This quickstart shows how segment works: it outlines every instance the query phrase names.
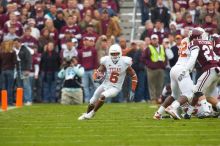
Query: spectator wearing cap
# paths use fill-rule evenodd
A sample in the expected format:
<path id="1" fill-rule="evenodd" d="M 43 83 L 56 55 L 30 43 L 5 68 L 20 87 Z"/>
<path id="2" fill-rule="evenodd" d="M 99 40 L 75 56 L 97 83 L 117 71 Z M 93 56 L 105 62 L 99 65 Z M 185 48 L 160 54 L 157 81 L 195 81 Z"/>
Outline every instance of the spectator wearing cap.
<path id="1" fill-rule="evenodd" d="M 33 18 L 29 18 L 28 21 L 28 25 L 31 29 L 31 36 L 32 36 L 36 39 L 38 40 L 40 36 L 40 32 L 38 28 L 36 27 L 36 23 L 34 19 Z"/>
<path id="2" fill-rule="evenodd" d="M 167 29 L 164 28 L 164 26 L 163 22 L 160 21 L 162 20 L 158 20 L 155 22 L 155 26 L 153 30 L 153 31 L 148 33 L 149 37 L 153 34 L 157 34 L 157 35 L 159 38 L 159 43 L 161 44 L 163 39 L 167 37 L 168 37 L 168 33 Z"/>
<path id="3" fill-rule="evenodd" d="M 103 13 L 104 8 L 105 9 L 109 15 L 111 17 L 116 16 L 116 15 L 115 11 L 111 8 L 107 7 L 110 6 L 108 4 L 108 0 L 101 0 L 101 5 L 99 9 L 98 8 L 99 13 Z"/>
<path id="4" fill-rule="evenodd" d="M 23 29 L 22 25 L 17 19 L 17 17 L 15 13 L 14 12 L 10 13 L 9 18 L 9 19 L 4 25 L 4 29 L 3 27 L 4 33 L 8 33 L 9 32 L 9 28 L 12 24 L 15 28 L 16 30 L 16 35 L 20 37 L 23 33 Z"/>
<path id="5" fill-rule="evenodd" d="M 66 25 L 62 27 L 60 33 L 59 37 L 60 39 L 64 37 L 65 32 L 67 32 L 67 31 L 71 33 L 71 37 L 74 38 L 76 38 L 80 40 L 82 36 L 80 28 L 77 23 L 78 19 L 77 21 L 77 16 L 75 15 L 71 16 L 73 15 L 69 15 L 67 19 L 66 20 Z"/>
<path id="6" fill-rule="evenodd" d="M 45 22 L 45 26 L 41 32 L 42 34 L 44 30 L 47 29 L 49 30 L 49 35 L 53 38 L 55 46 L 58 44 L 58 35 L 59 35 L 57 30 L 54 26 L 53 20 L 49 19 L 48 18 Z"/>
<path id="7" fill-rule="evenodd" d="M 151 19 L 153 23 L 156 23 L 156 20 L 161 20 L 161 22 L 163 22 L 165 28 L 168 28 L 169 26 L 170 16 L 170 12 L 167 7 L 166 8 L 163 4 L 163 1 L 161 0 L 157 0 L 157 5 L 153 10 L 152 8 L 151 15 L 152 13 Z"/>
<path id="8" fill-rule="evenodd" d="M 59 55 L 55 50 L 55 44 L 52 42 L 48 42 L 48 43 L 45 48 L 46 50 L 42 55 L 40 64 L 42 80 L 43 84 L 43 102 L 48 103 L 48 102 L 52 102 L 52 103 L 56 101 L 56 88 L 57 74 L 59 70 L 60 64 L 60 59 Z"/>
<path id="9" fill-rule="evenodd" d="M 86 28 L 85 32 L 83 33 L 82 38 L 87 37 L 92 37 L 95 41 L 96 42 L 99 36 L 96 32 L 93 24 L 91 23 L 89 23 Z"/>
<path id="10" fill-rule="evenodd" d="M 95 47 L 97 51 L 97 54 L 99 63 L 100 65 L 100 61 L 101 57 L 103 57 L 107 55 L 108 55 L 108 47 L 109 49 L 107 41 L 107 36 L 103 35 L 101 36 L 97 39 Z"/>
<path id="11" fill-rule="evenodd" d="M 56 15 L 56 19 L 54 21 L 54 25 L 56 29 L 57 29 L 59 33 L 61 32 L 61 28 L 66 25 L 66 22 L 64 18 L 64 14 L 63 14 L 62 10 L 58 10 L 57 14 Z"/>
<path id="12" fill-rule="evenodd" d="M 118 23 L 115 19 L 109 17 L 109 15 L 106 9 L 105 10 L 104 8 L 102 13 L 100 22 L 98 24 L 98 28 L 100 35 L 106 35 L 108 38 L 112 36 L 116 37 L 120 36 L 121 32 L 121 29 Z"/>
<path id="13" fill-rule="evenodd" d="M 21 41 L 24 46 L 25 44 L 25 46 L 30 48 L 33 49 L 33 46 L 38 46 L 38 41 L 32 36 L 31 35 L 31 28 L 30 27 L 26 27 L 25 30 L 24 34 L 21 38 Z"/>
<path id="14" fill-rule="evenodd" d="M 148 35 L 149 37 L 148 33 L 153 31 L 154 26 L 152 22 L 150 21 L 152 20 L 149 20 L 145 22 L 145 29 L 142 33 L 140 37 L 140 40 L 144 40 Z"/>
<path id="15" fill-rule="evenodd" d="M 8 33 L 5 33 L 3 37 L 3 41 L 14 40 L 14 39 L 19 37 L 16 33 L 16 29 L 14 25 L 10 25 L 12 26 L 8 27 Z"/>
<path id="16" fill-rule="evenodd" d="M 62 55 L 60 55 L 62 60 L 66 58 L 68 58 L 77 57 L 78 53 L 77 49 L 76 48 L 76 43 L 71 40 L 73 39 L 68 39 L 65 45 L 64 43 L 62 46 L 62 49 L 60 53 Z"/>
<path id="17" fill-rule="evenodd" d="M 13 49 L 13 41 L 5 41 L 1 43 L 0 58 L 0 64 L 1 76 L 2 80 L 1 85 L 2 89 L 3 89 L 7 90 L 8 96 L 8 104 L 11 105 L 13 104 L 13 90 L 14 76 L 14 72 L 17 61 L 16 54 L 14 50 Z"/>
<path id="18" fill-rule="evenodd" d="M 166 54 L 165 49 L 162 44 L 161 46 L 159 43 L 159 37 L 155 34 L 154 33 L 151 37 L 151 45 L 147 46 L 147 47 L 143 53 L 143 61 L 145 61 L 146 65 L 147 69 L 146 67 L 147 72 L 149 89 L 150 93 L 150 97 L 153 102 L 156 101 L 157 101 L 157 99 L 160 95 L 162 91 L 164 80 L 164 76 L 166 64 Z"/>
<path id="19" fill-rule="evenodd" d="M 94 47 L 90 47 L 90 42 L 88 41 L 91 41 L 89 37 L 85 37 L 84 39 L 83 37 L 83 45 L 82 49 L 80 49 L 78 53 L 79 63 L 85 68 L 85 72 L 82 78 L 82 82 L 84 89 L 84 98 L 85 102 L 89 102 L 89 101 L 93 94 L 95 90 L 96 86 L 93 80 L 93 77 L 94 69 L 97 69 L 98 65 L 97 55 L 97 51 Z"/>
<path id="20" fill-rule="evenodd" d="M 220 32 L 220 13 L 216 11 L 215 12 L 214 2 L 209 0 L 210 1 L 208 1 L 204 4 L 206 4 L 206 7 L 200 11 L 200 18 L 199 16 L 200 23 L 204 24 L 205 22 L 205 16 L 208 15 L 212 16 L 212 18 L 213 22 L 217 25 L 218 29 L 218 32 Z"/>
<path id="21" fill-rule="evenodd" d="M 18 87 L 23 87 L 24 91 L 24 101 L 25 105 L 32 105 L 32 92 L 30 78 L 30 73 L 32 62 L 32 56 L 29 50 L 26 46 L 22 45 L 21 40 L 17 38 L 18 39 L 14 39 L 14 49 L 17 55 L 17 82 Z"/>
<path id="22" fill-rule="evenodd" d="M 205 31 L 210 35 L 215 34 L 213 33 L 218 33 L 217 29 L 217 25 L 212 23 L 214 22 L 213 21 L 212 18 L 213 20 L 212 16 L 208 15 L 206 15 L 205 19 L 205 23 L 202 25 L 202 29 L 203 27 Z"/>

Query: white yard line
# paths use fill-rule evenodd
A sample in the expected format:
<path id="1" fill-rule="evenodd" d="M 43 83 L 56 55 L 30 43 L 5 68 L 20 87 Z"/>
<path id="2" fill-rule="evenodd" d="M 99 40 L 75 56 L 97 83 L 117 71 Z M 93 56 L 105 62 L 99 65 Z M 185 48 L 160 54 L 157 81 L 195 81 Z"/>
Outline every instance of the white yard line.
<path id="1" fill-rule="evenodd" d="M 9 106 L 6 111 L 7 111 L 17 108 L 16 106 Z M 6 112 L 1 109 L 0 110 L 0 111 L 1 112 Z"/>

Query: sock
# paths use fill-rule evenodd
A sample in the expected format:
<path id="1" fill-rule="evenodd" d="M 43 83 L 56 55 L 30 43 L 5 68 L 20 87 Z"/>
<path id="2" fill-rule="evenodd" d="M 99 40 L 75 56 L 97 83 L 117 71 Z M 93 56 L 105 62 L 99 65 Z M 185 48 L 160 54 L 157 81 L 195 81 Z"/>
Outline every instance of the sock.
<path id="1" fill-rule="evenodd" d="M 203 111 L 206 112 L 210 112 L 210 110 L 206 99 L 204 99 L 200 101 L 202 108 Z"/>
<path id="2" fill-rule="evenodd" d="M 192 114 L 194 110 L 194 106 L 189 105 L 187 112 L 188 115 L 192 115 Z"/>
<path id="3" fill-rule="evenodd" d="M 162 115 L 164 113 L 165 109 L 163 106 L 160 106 L 160 107 L 157 112 Z"/>
<path id="4" fill-rule="evenodd" d="M 217 111 L 220 111 L 220 103 L 219 101 L 216 105 Z"/>
<path id="5" fill-rule="evenodd" d="M 180 107 L 180 103 L 179 102 L 175 100 L 171 105 L 174 109 L 176 109 Z"/>

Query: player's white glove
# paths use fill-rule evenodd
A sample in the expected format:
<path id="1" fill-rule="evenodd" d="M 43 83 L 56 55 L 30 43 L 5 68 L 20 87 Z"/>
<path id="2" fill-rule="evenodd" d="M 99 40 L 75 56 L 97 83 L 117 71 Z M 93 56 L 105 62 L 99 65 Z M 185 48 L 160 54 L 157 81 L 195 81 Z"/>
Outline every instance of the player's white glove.
<path id="1" fill-rule="evenodd" d="M 130 93 L 129 100 L 132 101 L 134 100 L 134 95 L 136 94 L 132 91 L 130 91 Z"/>

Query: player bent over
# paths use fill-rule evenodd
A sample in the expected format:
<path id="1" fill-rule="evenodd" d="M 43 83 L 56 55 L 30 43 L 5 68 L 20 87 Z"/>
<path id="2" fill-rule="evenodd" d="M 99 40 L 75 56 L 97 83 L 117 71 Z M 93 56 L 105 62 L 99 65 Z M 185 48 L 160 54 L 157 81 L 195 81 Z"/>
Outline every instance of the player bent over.
<path id="1" fill-rule="evenodd" d="M 121 90 L 125 77 L 127 73 L 131 76 L 132 80 L 132 91 L 134 92 L 136 88 L 137 84 L 137 77 L 134 70 L 133 70 L 131 66 L 132 64 L 132 60 L 130 57 L 122 56 L 122 52 L 121 47 L 117 44 L 113 44 L 109 49 L 109 55 L 101 58 L 100 62 L 100 66 L 97 70 L 94 75 L 96 79 L 97 78 L 104 77 L 104 80 L 102 84 L 98 87 L 94 93 L 93 97 L 90 100 L 88 107 L 87 112 L 82 114 L 78 119 L 78 120 L 82 120 L 91 119 L 102 105 L 103 105 L 106 98 L 111 98 L 116 96 Z"/>

